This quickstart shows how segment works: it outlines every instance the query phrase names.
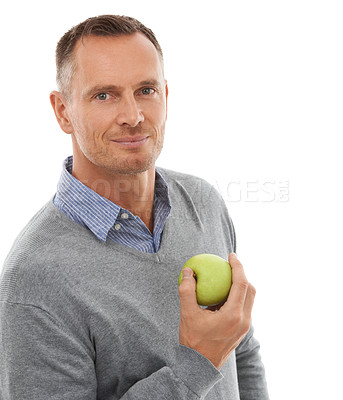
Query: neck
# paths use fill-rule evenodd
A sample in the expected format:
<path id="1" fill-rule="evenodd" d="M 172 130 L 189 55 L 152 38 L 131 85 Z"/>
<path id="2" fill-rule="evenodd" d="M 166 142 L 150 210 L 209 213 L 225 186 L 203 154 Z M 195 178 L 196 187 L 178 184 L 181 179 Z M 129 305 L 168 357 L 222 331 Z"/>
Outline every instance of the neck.
<path id="1" fill-rule="evenodd" d="M 97 193 L 123 208 L 124 208 L 140 218 L 150 231 L 153 232 L 154 219 L 153 218 L 153 209 L 155 182 L 155 165 L 143 172 L 135 174 L 121 174 L 97 166 L 88 162 L 86 163 L 74 158 L 73 165 L 72 175 L 77 179 Z"/>

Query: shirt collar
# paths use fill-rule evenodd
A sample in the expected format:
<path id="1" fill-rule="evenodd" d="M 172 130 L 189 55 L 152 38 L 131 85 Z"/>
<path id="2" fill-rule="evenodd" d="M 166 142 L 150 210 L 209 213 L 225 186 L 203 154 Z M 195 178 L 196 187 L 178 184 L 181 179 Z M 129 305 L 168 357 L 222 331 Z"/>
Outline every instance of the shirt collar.
<path id="1" fill-rule="evenodd" d="M 66 208 L 68 208 L 68 212 L 76 216 L 96 235 L 99 240 L 105 242 L 109 231 L 116 221 L 119 215 L 123 209 L 118 205 L 103 197 L 82 183 L 72 175 L 73 156 L 69 156 L 63 163 L 63 167 L 60 179 L 57 188 L 57 196 L 59 201 L 63 202 Z M 170 207 L 169 189 L 167 183 L 159 172 L 156 169 L 155 184 L 155 189 L 154 206 L 157 201 L 162 201 Z"/>

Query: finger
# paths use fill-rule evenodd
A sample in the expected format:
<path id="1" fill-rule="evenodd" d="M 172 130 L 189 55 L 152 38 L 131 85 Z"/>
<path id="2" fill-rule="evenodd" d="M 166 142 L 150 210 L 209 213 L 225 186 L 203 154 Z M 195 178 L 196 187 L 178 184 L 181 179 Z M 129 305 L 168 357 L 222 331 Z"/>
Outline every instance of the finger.
<path id="1" fill-rule="evenodd" d="M 224 300 L 224 301 L 216 305 L 211 306 L 207 306 L 206 309 L 206 310 L 213 311 L 217 311 L 222 307 L 226 300 Z"/>
<path id="2" fill-rule="evenodd" d="M 248 317 L 249 321 L 251 318 L 252 310 L 256 294 L 256 290 L 254 286 L 249 283 L 249 284 L 246 297 L 245 300 L 244 307 L 243 311 L 247 319 Z"/>
<path id="3" fill-rule="evenodd" d="M 229 262 L 231 266 L 232 272 L 232 284 L 227 301 L 223 306 L 222 309 L 232 307 L 232 305 L 239 306 L 237 307 L 244 308 L 245 300 L 249 284 L 246 278 L 243 267 L 235 254 L 236 253 L 230 253 L 229 258 Z"/>
<path id="4" fill-rule="evenodd" d="M 196 298 L 196 282 L 194 277 L 193 270 L 189 268 L 185 268 L 183 271 L 183 278 L 180 284 L 179 289 L 179 293 L 181 308 L 181 312 L 192 312 L 196 308 L 198 308 L 198 304 Z"/>

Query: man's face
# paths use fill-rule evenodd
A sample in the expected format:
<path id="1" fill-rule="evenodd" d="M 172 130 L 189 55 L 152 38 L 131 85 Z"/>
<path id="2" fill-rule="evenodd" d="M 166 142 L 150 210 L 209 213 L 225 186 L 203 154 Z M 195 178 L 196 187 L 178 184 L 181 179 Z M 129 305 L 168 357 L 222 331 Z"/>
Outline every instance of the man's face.
<path id="1" fill-rule="evenodd" d="M 74 49 L 74 60 L 76 69 L 71 86 L 71 97 L 67 106 L 67 110 L 71 125 L 74 157 L 87 158 L 87 165 L 95 165 L 110 173 L 133 174 L 145 171 L 152 167 L 161 151 L 163 144 L 166 117 L 167 89 L 159 56 L 154 46 L 143 34 L 135 33 L 131 35 L 116 37 L 86 37 L 83 42 L 79 41 Z"/>

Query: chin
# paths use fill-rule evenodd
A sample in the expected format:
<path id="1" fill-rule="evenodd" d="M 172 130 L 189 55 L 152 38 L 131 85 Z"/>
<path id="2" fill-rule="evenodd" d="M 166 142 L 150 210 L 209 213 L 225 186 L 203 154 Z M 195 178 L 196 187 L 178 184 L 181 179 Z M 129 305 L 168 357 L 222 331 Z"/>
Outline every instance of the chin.
<path id="1" fill-rule="evenodd" d="M 125 175 L 135 175 L 146 172 L 147 171 L 153 167 L 154 167 L 156 159 L 155 157 L 149 157 L 151 158 L 128 160 L 126 160 L 121 163 L 116 163 L 109 168 L 113 170 L 113 172 Z"/>

